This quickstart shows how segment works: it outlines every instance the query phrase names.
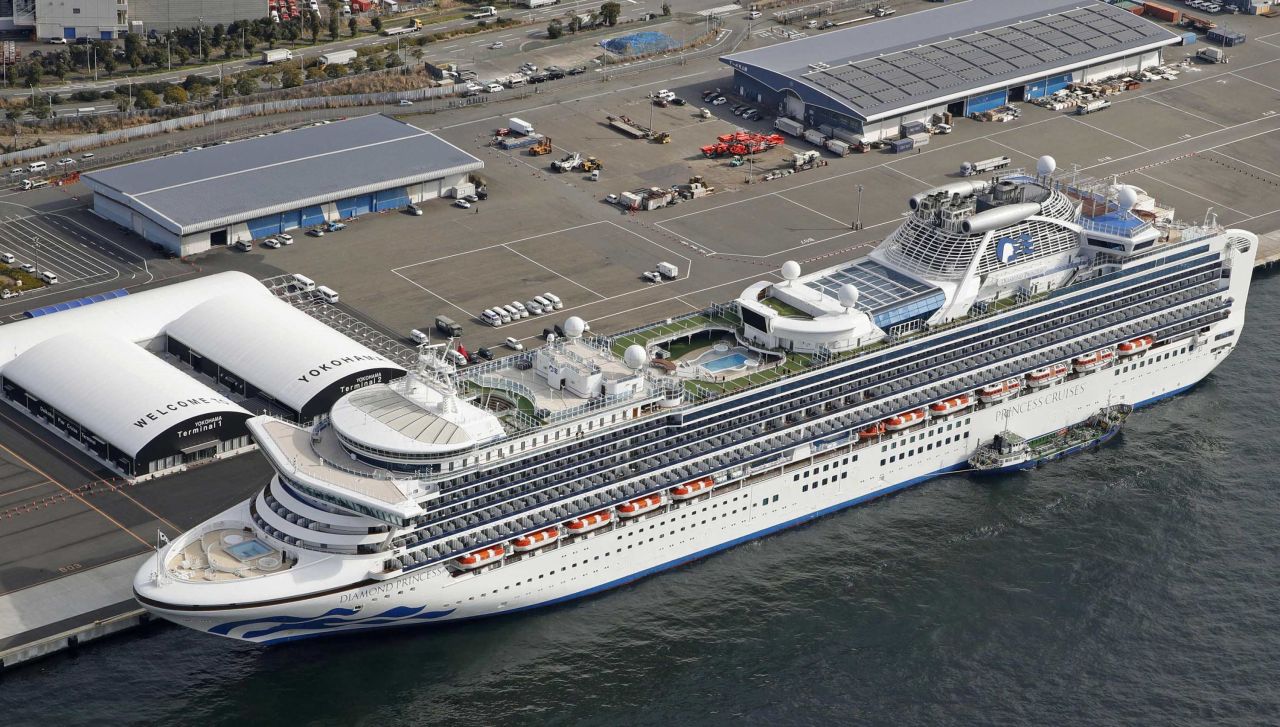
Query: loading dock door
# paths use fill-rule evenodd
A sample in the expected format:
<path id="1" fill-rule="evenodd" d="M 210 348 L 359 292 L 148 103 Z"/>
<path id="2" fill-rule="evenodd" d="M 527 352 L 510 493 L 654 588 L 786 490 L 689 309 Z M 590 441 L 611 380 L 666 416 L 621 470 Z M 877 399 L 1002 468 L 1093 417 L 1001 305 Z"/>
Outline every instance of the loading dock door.
<path id="1" fill-rule="evenodd" d="M 409 204 L 409 196 L 405 188 L 392 188 L 394 189 L 384 190 L 375 194 L 375 211 L 391 210 L 403 207 Z"/>
<path id="2" fill-rule="evenodd" d="M 246 224 L 253 239 L 258 239 L 272 235 L 280 232 L 280 215 L 271 215 L 248 221 Z"/>
<path id="3" fill-rule="evenodd" d="M 303 224 L 302 219 L 302 212 L 296 210 L 283 213 L 281 216 L 281 222 L 280 227 L 282 231 L 297 228 Z"/>
<path id="4" fill-rule="evenodd" d="M 784 114 L 788 117 L 803 121 L 805 117 L 805 105 L 802 99 L 792 94 L 786 94 L 784 98 Z"/>
<path id="5" fill-rule="evenodd" d="M 321 224 L 325 222 L 325 218 L 322 207 L 318 206 L 313 206 L 301 209 L 301 224 L 305 226 L 316 225 Z"/>
<path id="6" fill-rule="evenodd" d="M 372 211 L 373 203 L 373 195 L 361 195 L 340 200 L 336 204 L 340 217 L 345 218 L 366 214 Z"/>
<path id="7" fill-rule="evenodd" d="M 228 233 L 226 229 L 214 231 L 210 233 L 210 242 L 212 246 L 223 246 L 227 244 L 228 237 Z"/>
<path id="8" fill-rule="evenodd" d="M 966 115 L 976 113 L 992 110 L 1007 103 L 1007 90 L 1000 90 L 985 94 L 969 97 L 967 101 L 966 111 Z"/>

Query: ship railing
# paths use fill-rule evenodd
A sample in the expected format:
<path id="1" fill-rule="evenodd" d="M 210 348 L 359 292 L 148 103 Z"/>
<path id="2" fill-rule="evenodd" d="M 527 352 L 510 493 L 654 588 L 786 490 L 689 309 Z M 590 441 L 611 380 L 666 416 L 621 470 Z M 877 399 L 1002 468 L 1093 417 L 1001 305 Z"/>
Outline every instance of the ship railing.
<path id="1" fill-rule="evenodd" d="M 774 436 L 779 445 L 738 462 L 725 465 L 723 469 L 739 469 L 751 476 L 789 464 L 785 454 L 804 443 L 787 438 L 786 433 L 781 432 Z M 600 490 L 592 491 L 584 490 L 572 493 L 553 501 L 542 503 L 500 516 L 479 524 L 469 532 L 459 531 L 452 537 L 457 543 L 471 535 L 488 533 L 501 521 L 508 521 L 521 516 L 528 516 L 535 510 L 548 510 L 557 505 L 574 505 L 573 500 L 601 494 Z M 914 391 L 903 395 L 902 400 L 914 402 L 900 409 L 904 411 L 921 406 L 940 397 L 949 395 L 947 391 L 934 391 L 935 387 L 920 387 Z M 614 505 L 620 502 L 664 489 L 680 479 L 664 479 L 658 485 L 639 491 L 627 492 L 623 489 L 609 488 L 605 492 L 618 491 L 624 494 L 612 501 L 610 505 L 594 504 L 587 506 L 584 512 Z M 843 413 L 828 418 L 834 420 L 842 418 L 849 420 L 839 428 L 847 428 L 850 434 L 872 422 L 879 420 L 889 415 L 877 415 L 867 419 L 865 411 L 853 413 Z M 507 534 L 496 539 L 471 543 L 431 562 L 438 562 L 481 547 L 508 539 L 517 534 Z M 654 470 L 633 475 L 632 483 L 647 477 L 661 478 L 676 472 L 677 467 L 663 465 Z M 981 384 L 975 381 L 962 382 L 963 376 L 947 384 L 952 394 L 972 390 Z M 1185 321 L 1171 327 L 1171 331 L 1186 326 L 1200 325 L 1202 321 Z M 1028 359 L 1025 373 L 1042 364 Z M 424 537 L 409 547 L 425 546 L 431 541 Z M 1116 337 L 1121 328 L 1095 335 Z M 1142 327 L 1144 322 L 1135 321 L 1122 328 Z M 871 445 L 875 442 L 857 442 L 850 449 Z M 1220 311 L 1216 314 L 1202 314 L 1197 317 L 1226 315 Z M 835 447 L 825 452 L 839 451 L 842 447 Z M 1009 374 L 1001 374 L 996 380 L 1006 378 Z M 529 528 L 545 527 L 545 522 Z M 815 438 L 830 438 L 830 433 Z M 1042 353 L 1039 357 L 1047 361 L 1054 357 L 1045 358 Z M 713 453 L 703 453 L 703 460 Z M 1131 335 L 1131 332 L 1122 334 L 1120 338 Z M 794 431 L 814 431 L 802 428 Z M 666 470 L 658 472 L 663 466 Z"/>
<path id="2" fill-rule="evenodd" d="M 1078 223 L 1087 231 L 1113 235 L 1120 237 L 1131 238 L 1154 227 L 1153 223 L 1145 221 L 1135 225 L 1124 225 L 1113 223 L 1098 222 L 1083 216 Z"/>

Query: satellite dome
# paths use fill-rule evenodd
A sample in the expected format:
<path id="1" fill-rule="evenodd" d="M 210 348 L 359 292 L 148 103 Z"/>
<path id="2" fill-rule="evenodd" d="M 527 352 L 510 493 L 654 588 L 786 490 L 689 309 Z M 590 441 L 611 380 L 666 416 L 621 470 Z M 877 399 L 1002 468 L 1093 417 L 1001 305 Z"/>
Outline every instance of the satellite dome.
<path id="1" fill-rule="evenodd" d="M 795 281 L 801 274 L 801 268 L 798 262 L 787 260 L 781 267 L 781 274 L 784 279 L 788 281 Z"/>
<path id="2" fill-rule="evenodd" d="M 581 337 L 586 328 L 586 324 L 584 320 L 577 316 L 571 316 L 566 320 L 563 329 L 567 338 L 577 338 Z"/>
<path id="3" fill-rule="evenodd" d="M 1052 156 L 1044 155 L 1037 160 L 1037 172 L 1039 176 L 1047 176 L 1052 174 L 1056 169 L 1056 161 Z"/>
<path id="4" fill-rule="evenodd" d="M 1117 201 L 1121 209 L 1127 211 L 1133 208 L 1138 199 L 1138 193 L 1132 186 L 1124 185 L 1119 190 L 1117 194 Z"/>
<path id="5" fill-rule="evenodd" d="M 847 309 L 855 307 L 859 298 L 859 290 L 852 284 L 845 283 L 839 290 L 838 296 L 840 304 Z"/>
<path id="6" fill-rule="evenodd" d="M 634 370 L 638 370 L 642 368 L 648 358 L 647 349 L 643 346 L 638 344 L 634 344 L 626 348 L 623 357 L 623 361 L 627 368 Z"/>

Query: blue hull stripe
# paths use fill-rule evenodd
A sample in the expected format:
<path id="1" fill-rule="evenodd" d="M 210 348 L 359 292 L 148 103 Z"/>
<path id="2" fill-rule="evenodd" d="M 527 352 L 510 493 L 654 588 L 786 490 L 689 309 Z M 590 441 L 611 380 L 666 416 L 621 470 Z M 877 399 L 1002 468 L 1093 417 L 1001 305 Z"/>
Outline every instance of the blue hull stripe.
<path id="1" fill-rule="evenodd" d="M 627 584 L 656 573 L 686 564 L 738 545 L 824 516 L 907 488 L 938 476 L 967 468 L 967 462 L 961 462 L 823 509 L 734 539 L 591 588 L 553 599 L 492 614 L 464 617 L 436 623 L 440 625 L 459 623 L 475 619 L 506 615 L 537 608 L 541 608 L 588 596 Z M 1195 386 L 1194 383 L 1151 398 L 1134 405 L 1135 409 L 1156 403 L 1184 392 Z M 325 635 L 321 634 L 304 634 L 259 642 L 265 644 L 273 644 Z M 401 622 L 389 626 L 406 625 Z"/>

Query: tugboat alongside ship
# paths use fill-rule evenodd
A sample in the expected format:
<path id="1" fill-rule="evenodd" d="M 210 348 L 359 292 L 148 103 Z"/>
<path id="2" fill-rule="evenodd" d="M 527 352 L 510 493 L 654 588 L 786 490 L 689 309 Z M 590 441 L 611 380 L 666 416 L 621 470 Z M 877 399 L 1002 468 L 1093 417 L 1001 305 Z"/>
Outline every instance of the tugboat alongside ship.
<path id="1" fill-rule="evenodd" d="M 1030 439 L 1007 430 L 996 434 L 991 442 L 978 448 L 968 462 L 973 469 L 982 474 L 996 474 L 1035 468 L 1048 462 L 1081 452 L 1099 448 L 1117 434 L 1133 407 L 1125 403 L 1106 407 L 1081 423 Z"/>

